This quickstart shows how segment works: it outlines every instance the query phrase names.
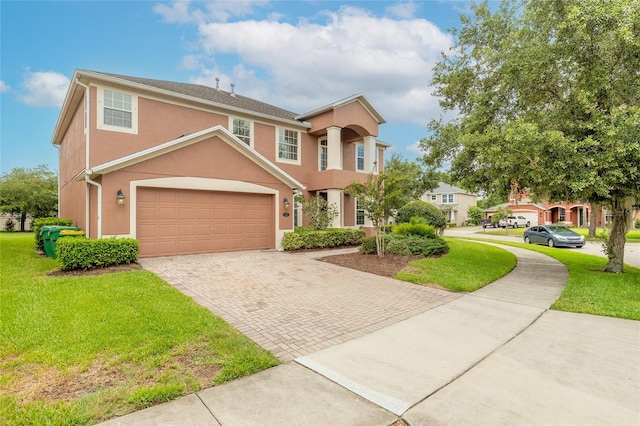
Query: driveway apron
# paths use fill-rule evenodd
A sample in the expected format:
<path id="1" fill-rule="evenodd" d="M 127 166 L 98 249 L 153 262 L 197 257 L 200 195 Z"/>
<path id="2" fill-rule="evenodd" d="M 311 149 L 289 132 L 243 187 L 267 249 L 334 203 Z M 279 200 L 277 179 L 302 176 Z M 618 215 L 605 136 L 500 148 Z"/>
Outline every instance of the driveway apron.
<path id="1" fill-rule="evenodd" d="M 456 294 L 328 264 L 314 259 L 328 254 L 337 254 L 345 251 L 318 252 L 294 254 L 275 251 L 246 251 L 241 252 L 191 255 L 140 259 L 141 266 L 157 275 L 223 319 L 284 362 L 357 338 L 409 318 L 461 296 Z"/>

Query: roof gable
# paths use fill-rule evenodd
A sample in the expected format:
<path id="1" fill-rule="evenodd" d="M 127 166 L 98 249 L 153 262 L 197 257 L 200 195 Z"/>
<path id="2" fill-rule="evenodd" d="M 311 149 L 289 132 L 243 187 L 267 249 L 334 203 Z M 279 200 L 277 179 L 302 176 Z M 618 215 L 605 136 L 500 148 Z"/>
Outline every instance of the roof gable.
<path id="1" fill-rule="evenodd" d="M 210 138 L 216 136 L 235 149 L 285 184 L 294 189 L 304 189 L 304 185 L 299 182 L 252 148 L 241 141 L 227 129 L 219 125 L 190 134 L 182 136 L 167 142 L 152 147 L 96 166 L 79 174 L 76 178 L 77 180 L 84 179 L 85 174 L 93 177 L 113 172 L 174 151 Z"/>
<path id="2" fill-rule="evenodd" d="M 368 99 L 361 93 L 359 93 L 333 103 L 329 104 L 317 109 L 301 115 L 294 117 L 299 120 L 305 120 L 327 111 L 334 110 L 354 102 L 359 102 L 369 113 L 376 120 L 378 124 L 382 124 L 386 122 L 384 118 Z"/>

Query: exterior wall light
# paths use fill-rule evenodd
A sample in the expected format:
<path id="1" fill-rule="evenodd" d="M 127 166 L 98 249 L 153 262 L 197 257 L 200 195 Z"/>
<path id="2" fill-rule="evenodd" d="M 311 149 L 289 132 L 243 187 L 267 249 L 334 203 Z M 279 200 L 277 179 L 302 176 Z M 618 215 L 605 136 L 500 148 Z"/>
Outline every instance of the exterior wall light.
<path id="1" fill-rule="evenodd" d="M 116 195 L 118 205 L 124 205 L 126 200 L 126 198 L 121 189 L 120 188 L 117 192 L 117 197 Z"/>
<path id="2" fill-rule="evenodd" d="M 283 217 L 289 217 L 290 215 L 288 211 L 290 204 L 288 198 L 284 198 L 283 201 L 284 212 L 282 213 Z"/>

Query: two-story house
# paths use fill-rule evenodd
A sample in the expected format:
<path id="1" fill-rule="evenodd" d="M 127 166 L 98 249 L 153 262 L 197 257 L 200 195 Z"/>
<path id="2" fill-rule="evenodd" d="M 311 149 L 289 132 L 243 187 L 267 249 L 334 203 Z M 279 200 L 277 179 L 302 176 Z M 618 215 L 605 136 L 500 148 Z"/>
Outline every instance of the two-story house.
<path id="1" fill-rule="evenodd" d="M 369 173 L 377 173 L 384 163 L 383 152 L 388 145 L 377 140 L 378 128 L 385 120 L 363 94 L 355 95 L 304 114 L 299 114 L 246 97 L 215 87 L 127 76 L 76 69 L 51 140 L 59 150 L 60 173 L 59 216 L 71 218 L 93 238 L 128 236 L 139 239 L 141 256 L 151 256 L 241 250 L 278 248 L 284 233 L 304 221 L 293 197 L 298 193 L 307 197 L 319 195 L 338 207 L 340 213 L 332 227 L 368 227 L 363 211 L 355 199 L 343 191 L 352 181 L 364 181 Z"/>
<path id="2" fill-rule="evenodd" d="M 435 205 L 443 212 L 448 222 L 453 223 L 459 226 L 463 225 L 468 219 L 467 214 L 469 207 L 476 206 L 477 199 L 476 195 L 455 186 L 447 184 L 443 182 L 439 182 L 438 187 L 425 193 L 422 197 L 422 201 L 425 201 Z"/>

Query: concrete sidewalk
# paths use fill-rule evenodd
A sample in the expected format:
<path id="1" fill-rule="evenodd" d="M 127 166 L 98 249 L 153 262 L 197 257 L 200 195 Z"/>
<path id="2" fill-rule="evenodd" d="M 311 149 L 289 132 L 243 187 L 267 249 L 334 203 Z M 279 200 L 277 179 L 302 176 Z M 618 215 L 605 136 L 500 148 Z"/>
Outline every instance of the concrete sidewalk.
<path id="1" fill-rule="evenodd" d="M 107 422 L 112 425 L 388 425 L 401 417 L 410 424 L 587 424 L 640 425 L 640 322 L 546 310 L 563 289 L 567 276 L 566 268 L 553 259 L 534 252 L 504 246 L 518 256 L 518 265 L 510 274 L 479 291 L 463 296 L 405 320 L 358 338 L 308 355 L 269 370 Z"/>

